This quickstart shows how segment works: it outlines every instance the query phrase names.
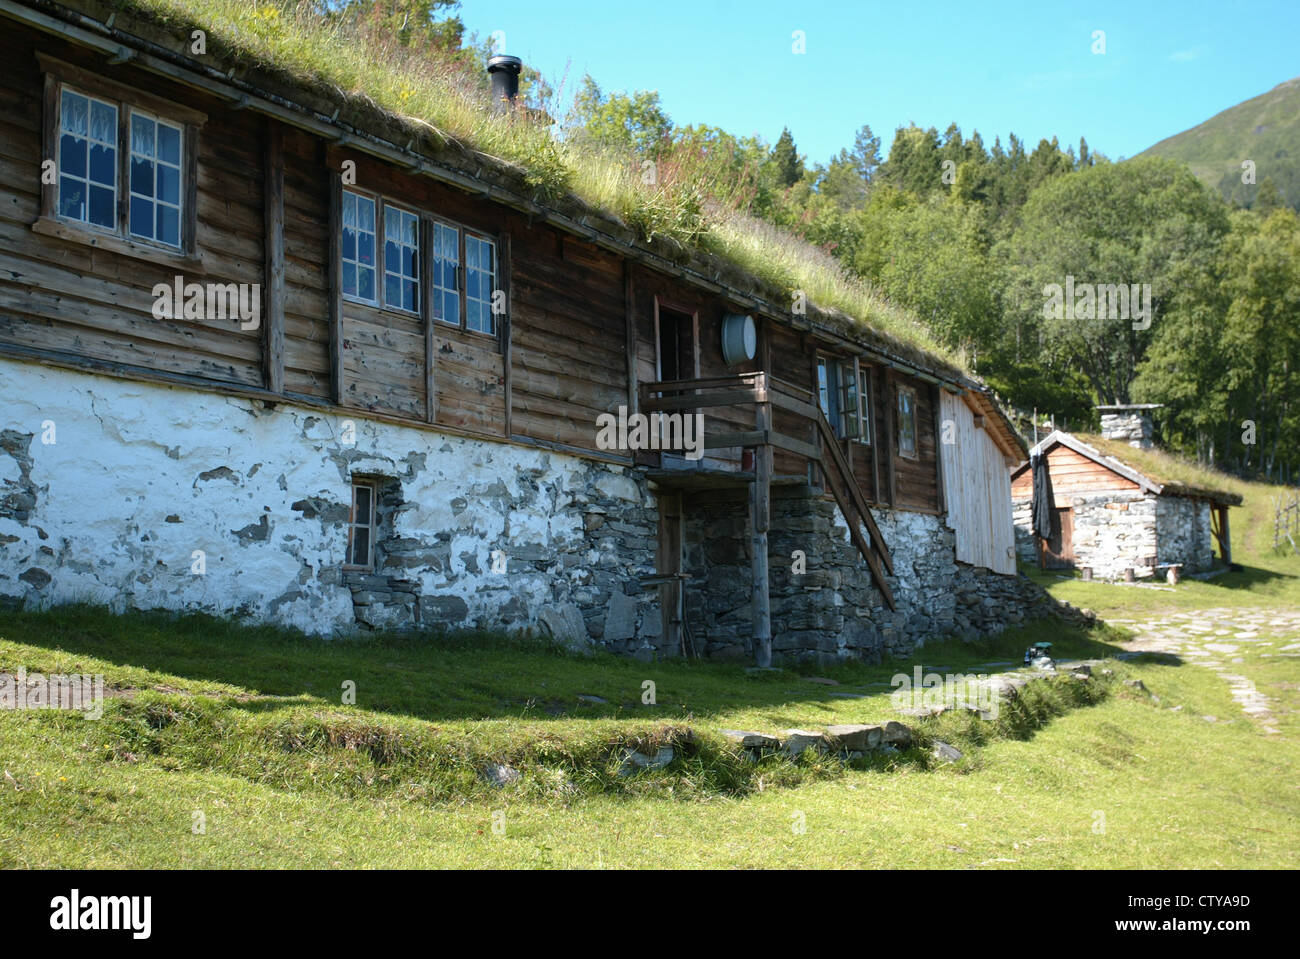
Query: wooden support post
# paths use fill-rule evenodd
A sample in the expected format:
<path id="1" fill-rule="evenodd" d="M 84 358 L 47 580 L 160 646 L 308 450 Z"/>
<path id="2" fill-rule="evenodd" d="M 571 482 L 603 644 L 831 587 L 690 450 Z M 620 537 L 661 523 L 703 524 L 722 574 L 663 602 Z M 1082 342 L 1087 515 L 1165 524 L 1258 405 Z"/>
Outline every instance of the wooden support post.
<path id="1" fill-rule="evenodd" d="M 511 283 L 511 234 L 504 226 L 498 238 L 499 259 L 498 268 L 498 286 L 505 294 L 506 309 L 498 318 L 500 343 L 503 365 L 504 436 L 508 438 L 512 436 L 512 409 L 513 405 L 512 386 L 512 353 L 511 342 L 512 338 Z"/>
<path id="2" fill-rule="evenodd" d="M 883 449 L 885 460 L 887 502 L 892 508 L 896 503 L 895 438 L 898 401 L 894 391 L 894 381 L 892 369 L 886 367 L 884 379 L 884 400 L 883 407 L 886 435 Z"/>
<path id="3" fill-rule="evenodd" d="M 772 446 L 766 443 L 755 448 L 755 479 L 751 486 L 752 566 L 752 612 L 753 636 L 756 665 L 765 668 L 771 665 L 772 643 L 768 557 L 768 532 L 770 520 L 770 488 L 773 459 Z M 771 403 L 763 402 L 756 404 L 756 430 L 765 434 L 772 428 Z M 764 386 L 769 387 L 770 373 L 765 373 Z"/>
<path id="4" fill-rule="evenodd" d="M 631 263 L 626 258 L 623 262 L 626 364 L 628 387 L 628 410 L 630 415 L 638 410 L 639 400 L 637 361 L 637 337 L 635 315 L 635 293 Z"/>
<path id="5" fill-rule="evenodd" d="M 678 575 L 682 570 L 683 524 L 682 494 L 678 492 L 660 492 L 659 497 L 659 539 L 657 557 L 657 570 L 660 575 L 674 577 L 660 586 L 660 597 L 663 650 L 679 649 L 684 653 L 682 625 L 683 610 L 682 595 L 682 583 Z"/>
<path id="6" fill-rule="evenodd" d="M 278 121 L 268 119 L 264 185 L 264 243 L 265 265 L 262 310 L 263 333 L 264 381 L 267 389 L 276 393 L 284 393 L 285 357 L 285 284 L 283 131 Z"/>
<path id="7" fill-rule="evenodd" d="M 944 451 L 944 427 L 942 417 L 942 408 L 941 389 L 936 385 L 931 385 L 930 392 L 935 428 L 936 470 L 937 496 L 940 517 L 946 521 L 947 508 L 945 493 L 945 481 L 943 461 Z"/>
<path id="8" fill-rule="evenodd" d="M 425 420 L 431 424 L 436 423 L 438 407 L 436 385 L 436 324 L 433 309 L 433 283 L 432 256 L 422 252 L 420 265 L 421 285 L 421 298 L 420 309 L 424 351 L 423 362 L 425 390 Z M 421 251 L 433 250 L 435 232 L 433 219 L 426 215 L 421 218 Z"/>
<path id="9" fill-rule="evenodd" d="M 331 382 L 331 397 L 336 404 L 343 404 L 345 387 L 344 379 L 341 268 L 342 240 L 341 231 L 342 184 L 340 171 L 327 161 L 327 174 L 330 186 L 329 221 L 328 227 L 329 247 L 327 304 L 328 312 Z"/>
<path id="10" fill-rule="evenodd" d="M 1229 528 L 1229 508 L 1225 506 L 1219 506 L 1220 543 L 1222 555 L 1226 564 L 1231 564 L 1232 560 L 1231 555 L 1230 535 Z"/>

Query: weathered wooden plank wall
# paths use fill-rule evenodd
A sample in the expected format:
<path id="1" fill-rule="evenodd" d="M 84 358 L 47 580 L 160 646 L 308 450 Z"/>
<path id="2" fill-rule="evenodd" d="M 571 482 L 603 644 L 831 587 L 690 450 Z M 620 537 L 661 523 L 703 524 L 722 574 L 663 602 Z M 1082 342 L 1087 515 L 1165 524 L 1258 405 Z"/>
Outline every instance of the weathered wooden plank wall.
<path id="1" fill-rule="evenodd" d="M 177 274 L 186 282 L 262 284 L 265 265 L 263 175 L 266 125 L 257 115 L 228 111 L 211 98 L 162 90 L 158 80 L 126 66 L 111 66 L 67 42 L 41 38 L 39 49 L 69 63 L 207 112 L 211 118 L 199 140 L 199 171 L 194 198 L 203 267 L 201 275 L 160 257 L 157 262 L 36 232 L 31 227 L 40 214 L 43 78 L 36 59 L 37 36 L 20 28 L 0 34 L 0 343 L 28 350 L 69 354 L 116 366 L 131 366 L 260 388 L 264 385 L 262 329 L 242 330 L 239 319 L 154 319 L 152 287 L 161 283 L 174 286 Z"/>
<path id="2" fill-rule="evenodd" d="M 976 426 L 974 414 L 960 397 L 945 390 L 940 392 L 940 422 L 950 425 L 952 443 L 939 443 L 948 526 L 956 533 L 956 557 L 960 561 L 1006 574 L 1016 573 L 1009 469 L 1004 455 L 984 429 Z"/>

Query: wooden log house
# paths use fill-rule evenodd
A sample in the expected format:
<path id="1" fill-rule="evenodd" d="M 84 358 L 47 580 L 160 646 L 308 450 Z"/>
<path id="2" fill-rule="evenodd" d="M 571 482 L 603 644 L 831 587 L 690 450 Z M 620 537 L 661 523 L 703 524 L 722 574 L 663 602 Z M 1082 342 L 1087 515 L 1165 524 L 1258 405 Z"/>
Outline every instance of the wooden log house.
<path id="1" fill-rule="evenodd" d="M 519 171 L 366 104 L 258 67 L 191 53 L 188 33 L 117 3 L 0 0 L 0 392 L 6 412 L 0 425 L 0 594 L 38 605 L 89 597 L 122 606 L 210 609 L 329 633 L 356 627 L 527 628 L 636 655 L 832 656 L 878 655 L 938 632 L 991 632 L 1018 615 L 1007 468 L 1025 457 L 1023 444 L 987 390 L 964 371 L 846 315 L 807 304 L 721 259 L 640 238 L 616 218 L 570 197 L 538 199 Z M 705 455 L 601 448 L 597 422 L 622 407 L 627 414 L 703 414 Z M 256 315 L 235 309 L 234 290 L 255 292 Z"/>

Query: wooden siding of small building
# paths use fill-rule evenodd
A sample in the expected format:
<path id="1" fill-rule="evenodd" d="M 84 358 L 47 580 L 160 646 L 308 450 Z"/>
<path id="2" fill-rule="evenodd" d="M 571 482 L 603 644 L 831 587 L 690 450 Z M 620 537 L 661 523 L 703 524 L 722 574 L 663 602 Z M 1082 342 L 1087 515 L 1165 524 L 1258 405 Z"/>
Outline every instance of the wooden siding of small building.
<path id="1" fill-rule="evenodd" d="M 1072 494 L 1116 490 L 1134 490 L 1139 488 L 1138 484 L 1118 474 L 1101 464 L 1059 443 L 1047 452 L 1047 458 L 1054 498 L 1068 497 Z M 1011 484 L 1011 496 L 1016 499 L 1024 499 L 1032 497 L 1032 470 L 1026 467 L 1015 476 Z"/>
<path id="2" fill-rule="evenodd" d="M 957 560 L 1008 575 L 1016 572 L 1014 527 L 1012 514 L 1010 477 L 1005 456 L 985 430 L 976 425 L 975 415 L 961 398 L 946 391 L 940 391 L 940 421 L 951 442 L 941 442 L 943 484 L 948 526 L 955 531 Z"/>

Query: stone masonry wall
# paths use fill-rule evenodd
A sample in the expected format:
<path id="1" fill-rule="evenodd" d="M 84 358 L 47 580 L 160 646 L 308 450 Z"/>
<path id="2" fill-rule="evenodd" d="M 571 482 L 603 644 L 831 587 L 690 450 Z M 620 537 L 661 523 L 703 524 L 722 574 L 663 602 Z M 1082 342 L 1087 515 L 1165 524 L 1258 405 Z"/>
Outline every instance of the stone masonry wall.
<path id="1" fill-rule="evenodd" d="M 1013 524 L 1018 562 L 1037 565 L 1038 561 L 1037 541 L 1033 533 L 1032 510 L 1032 499 L 1013 499 Z"/>
<path id="2" fill-rule="evenodd" d="M 1156 513 L 1156 528 L 1159 563 L 1183 563 L 1183 573 L 1201 572 L 1210 569 L 1214 562 L 1213 558 L 1210 505 L 1208 501 L 1165 495 L 1158 498 Z"/>
<path id="3" fill-rule="evenodd" d="M 1127 492 L 1112 491 L 1090 496 L 1056 497 L 1056 506 L 1071 506 L 1073 511 L 1073 529 L 1072 542 L 1075 568 L 1091 567 L 1093 576 L 1099 579 L 1122 579 L 1130 567 L 1138 578 L 1154 576 L 1153 562 L 1157 554 L 1156 523 L 1156 497 L 1139 491 Z M 1037 542 L 1032 531 L 1031 502 L 1028 498 L 1013 502 L 1013 519 L 1016 535 L 1018 557 L 1022 562 L 1038 563 Z"/>
<path id="4" fill-rule="evenodd" d="M 654 572 L 658 508 L 639 473 L 577 457 L 301 409 L 284 403 L 271 410 L 261 402 L 0 361 L 4 400 L 0 432 L 0 597 L 38 607 L 81 600 L 124 608 L 192 609 L 278 623 L 325 635 L 383 627 L 538 629 L 574 642 L 598 642 L 622 653 L 655 648 L 661 630 L 656 594 L 639 588 L 639 579 Z M 374 573 L 343 572 L 352 478 L 363 474 L 381 482 L 380 526 Z"/>
<path id="5" fill-rule="evenodd" d="M 1155 564 L 1183 563 L 1185 573 L 1204 571 L 1213 565 L 1209 502 L 1133 491 L 1058 498 L 1057 506 L 1073 506 L 1073 546 L 1076 568 L 1091 567 L 1095 578 L 1117 580 L 1124 578 L 1126 569 L 1132 568 L 1137 579 L 1157 575 Z M 1012 503 L 1019 560 L 1037 563 L 1036 543 L 1031 530 L 1030 500 L 1022 499 Z"/>
<path id="6" fill-rule="evenodd" d="M 288 626 L 324 636 L 380 629 L 535 630 L 578 646 L 593 644 L 646 659 L 664 654 L 657 589 L 642 589 L 640 580 L 655 573 L 659 505 L 645 478 L 636 471 L 561 453 L 370 421 L 357 414 L 336 414 L 0 360 L 5 401 L 0 426 L 0 601 L 41 607 L 82 600 L 122 609 L 194 610 Z M 909 652 L 930 636 L 991 634 L 1032 614 L 1046 599 L 1023 577 L 1002 576 L 955 562 L 954 534 L 934 515 L 882 510 L 875 515 L 894 558 L 897 612 L 886 608 L 835 504 L 803 487 L 774 489 L 769 551 L 775 654 L 784 660 L 866 658 Z M 752 658 L 747 494 L 737 491 L 686 498 L 686 615 L 701 654 L 716 658 Z M 353 478 L 367 478 L 379 488 L 374 571 L 343 569 Z M 792 570 L 794 551 L 803 551 L 806 569 Z"/>
<path id="7" fill-rule="evenodd" d="M 973 637 L 992 634 L 1035 615 L 1049 604 L 1043 592 L 1025 577 L 998 574 L 955 561 L 955 534 L 938 517 L 914 512 L 879 510 L 874 515 L 894 559 L 895 575 L 889 578 L 898 609 L 891 612 L 872 581 L 869 570 L 849 538 L 848 528 L 836 504 L 804 487 L 777 487 L 772 490 L 772 514 L 768 545 L 774 660 L 815 660 L 823 663 L 856 657 L 878 662 L 883 656 L 908 654 L 931 636 Z M 686 584 L 686 616 L 700 654 L 715 658 L 746 659 L 753 655 L 750 639 L 750 547 L 747 494 L 740 491 L 712 493 L 692 500 L 686 511 L 686 570 L 699 574 Z M 806 564 L 802 573 L 796 571 L 797 550 Z"/>
<path id="8" fill-rule="evenodd" d="M 1157 550 L 1156 527 L 1156 496 L 1139 491 L 1126 492 L 1111 492 L 1090 496 L 1073 496 L 1073 547 L 1076 568 L 1091 567 L 1095 577 L 1102 579 L 1123 579 L 1127 568 L 1132 568 L 1137 578 L 1153 576 Z"/>

